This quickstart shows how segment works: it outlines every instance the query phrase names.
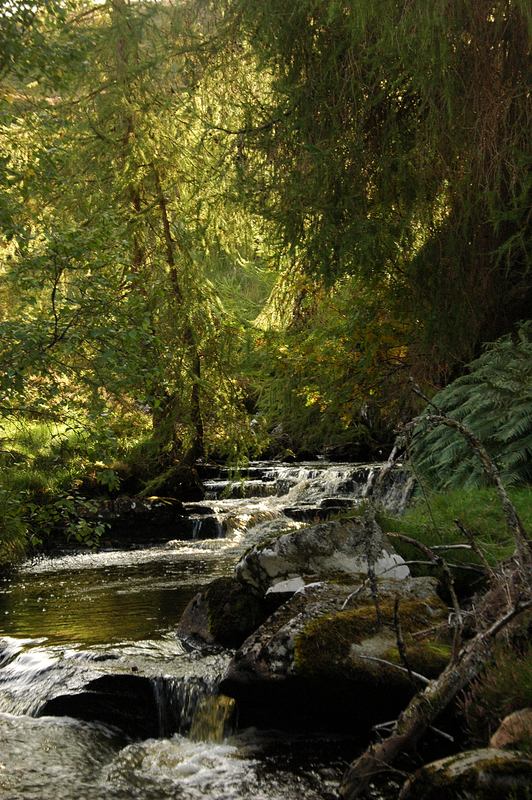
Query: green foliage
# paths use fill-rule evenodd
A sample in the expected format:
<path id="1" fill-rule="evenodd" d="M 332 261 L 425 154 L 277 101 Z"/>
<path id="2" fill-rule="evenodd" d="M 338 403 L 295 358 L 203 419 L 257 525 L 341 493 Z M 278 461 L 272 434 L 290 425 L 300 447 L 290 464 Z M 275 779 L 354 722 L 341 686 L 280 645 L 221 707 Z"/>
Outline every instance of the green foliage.
<path id="1" fill-rule="evenodd" d="M 428 497 L 418 496 L 415 503 L 400 518 L 381 515 L 380 520 L 384 530 L 403 533 L 427 545 L 452 545 L 462 543 L 467 544 L 454 522 L 457 518 L 474 533 L 478 544 L 490 564 L 494 565 L 510 556 L 515 551 L 515 543 L 512 534 L 508 531 L 499 498 L 494 489 L 459 489 L 439 493 L 431 492 Z M 527 530 L 532 530 L 532 490 L 528 488 L 510 489 L 509 495 Z M 442 553 L 450 563 L 467 564 L 479 564 L 478 557 L 470 550 L 457 550 Z M 421 559 L 419 551 L 394 539 L 394 545 L 405 559 Z"/>
<path id="2" fill-rule="evenodd" d="M 412 368 L 419 380 L 446 381 L 461 364 L 471 359 L 478 344 L 507 332 L 513 323 L 529 313 L 531 290 L 527 236 L 529 221 L 528 123 L 530 110 L 523 65 L 527 62 L 529 10 L 524 2 L 416 1 L 412 2 L 359 0 L 355 3 L 271 0 L 227 0 L 244 40 L 249 42 L 272 89 L 248 113 L 240 143 L 242 167 L 239 179 L 250 207 L 273 223 L 283 252 L 288 253 L 291 274 L 302 271 L 333 286 L 338 277 L 355 276 L 386 294 L 386 304 L 412 323 L 398 345 L 409 345 Z"/>
<path id="3" fill-rule="evenodd" d="M 76 541 L 85 546 L 93 546 L 97 544 L 106 527 L 97 516 L 98 501 L 86 496 L 84 486 L 94 486 L 99 494 L 116 492 L 121 484 L 116 470 L 95 461 L 95 452 L 109 456 L 127 454 L 130 440 L 125 437 L 119 442 L 113 437 L 98 435 L 92 438 L 83 427 L 39 422 L 11 422 L 2 424 L 0 460 L 2 467 L 0 482 L 0 503 L 2 510 L 0 530 L 0 565 L 21 559 L 30 550 L 53 541 Z"/>
<path id="4" fill-rule="evenodd" d="M 518 484 L 532 481 L 532 323 L 528 322 L 519 327 L 516 337 L 507 336 L 487 347 L 483 355 L 468 366 L 468 373 L 453 382 L 433 398 L 434 405 L 453 418 L 461 422 L 481 440 L 496 463 L 506 484 Z M 462 436 L 448 427 L 441 425 L 431 431 L 421 424 L 416 432 L 411 453 L 417 470 L 434 488 L 470 487 L 485 484 L 486 478 L 479 460 Z"/>
<path id="5" fill-rule="evenodd" d="M 21 507 L 17 497 L 10 491 L 0 485 L 0 569 L 22 558 L 25 552 L 27 529 L 22 513 Z"/>

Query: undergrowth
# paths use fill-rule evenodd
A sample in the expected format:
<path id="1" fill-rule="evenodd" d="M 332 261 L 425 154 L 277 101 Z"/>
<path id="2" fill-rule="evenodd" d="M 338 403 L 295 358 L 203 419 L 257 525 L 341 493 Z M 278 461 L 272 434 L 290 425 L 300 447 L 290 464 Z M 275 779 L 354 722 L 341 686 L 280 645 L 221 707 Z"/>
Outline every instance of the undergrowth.
<path id="1" fill-rule="evenodd" d="M 139 435 L 139 426 L 131 419 L 106 420 L 90 433 L 84 424 L 68 425 L 39 421 L 4 420 L 0 427 L 0 569 L 23 558 L 32 548 L 38 547 L 57 534 L 68 540 L 73 539 L 85 545 L 96 545 L 104 529 L 103 525 L 90 517 L 96 506 L 90 495 L 113 493 L 120 489 L 121 462 L 135 445 Z"/>
<path id="2" fill-rule="evenodd" d="M 504 718 L 510 713 L 532 707 L 532 647 L 529 642 L 521 651 L 517 651 L 502 644 L 498 646 L 494 656 L 482 675 L 477 678 L 463 696 L 460 704 L 469 741 L 472 746 L 483 747 L 488 745 L 490 739 Z M 532 741 L 521 742 L 532 753 Z"/>
<path id="3" fill-rule="evenodd" d="M 515 543 L 511 534 L 508 530 L 499 499 L 494 489 L 484 488 L 468 488 L 438 493 L 432 492 L 426 496 L 420 496 L 403 516 L 395 517 L 385 514 L 380 515 L 379 521 L 385 531 L 402 533 L 430 546 L 454 545 L 465 543 L 464 536 L 454 523 L 457 518 L 475 535 L 476 542 L 491 566 L 513 554 Z M 510 489 L 509 494 L 527 530 L 532 530 L 532 489 L 528 487 Z M 480 559 L 471 549 L 440 551 L 450 563 L 459 565 L 480 564 Z M 418 560 L 424 558 L 417 549 L 394 538 L 394 546 L 406 560 Z"/>

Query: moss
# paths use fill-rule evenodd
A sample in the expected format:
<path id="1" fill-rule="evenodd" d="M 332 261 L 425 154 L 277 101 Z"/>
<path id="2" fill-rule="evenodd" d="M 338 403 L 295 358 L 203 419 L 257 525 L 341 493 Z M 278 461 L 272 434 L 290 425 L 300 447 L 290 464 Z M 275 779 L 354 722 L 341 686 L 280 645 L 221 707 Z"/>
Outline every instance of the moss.
<path id="1" fill-rule="evenodd" d="M 339 673 L 348 677 L 359 677 L 363 674 L 377 676 L 389 671 L 367 661 L 363 667 L 355 660 L 349 658 L 352 644 L 357 644 L 379 632 L 375 605 L 367 603 L 356 608 L 325 615 L 309 622 L 297 638 L 295 644 L 295 664 L 297 672 L 302 675 L 311 676 Z M 400 617 L 403 634 L 408 634 L 433 624 L 435 615 L 442 616 L 445 612 L 445 606 L 436 597 L 429 602 L 420 600 L 404 600 L 400 606 Z M 394 636 L 394 598 L 389 597 L 381 600 L 379 606 L 382 628 L 390 634 Z M 391 669 L 395 673 L 401 678 L 399 671 Z M 435 661 L 436 655 L 432 654 Z"/>
<path id="2" fill-rule="evenodd" d="M 416 641 L 407 639 L 405 642 L 406 653 L 409 664 L 413 670 L 429 678 L 435 678 L 440 674 L 447 665 L 451 656 L 451 648 L 448 644 L 434 640 L 426 640 Z M 401 665 L 402 663 L 397 646 L 391 648 L 384 653 L 383 658 L 396 664 Z"/>
<path id="3" fill-rule="evenodd" d="M 197 500 L 203 499 L 204 493 L 197 475 L 194 469 L 183 465 L 175 465 L 164 472 L 148 481 L 139 496 L 142 497 L 159 496 L 174 497 L 178 499 Z"/>

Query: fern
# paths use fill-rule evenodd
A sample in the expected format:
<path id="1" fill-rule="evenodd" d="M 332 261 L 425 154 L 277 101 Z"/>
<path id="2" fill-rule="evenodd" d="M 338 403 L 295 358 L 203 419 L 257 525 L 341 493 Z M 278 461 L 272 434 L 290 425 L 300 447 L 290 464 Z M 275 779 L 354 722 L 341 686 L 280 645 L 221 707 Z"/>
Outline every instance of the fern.
<path id="1" fill-rule="evenodd" d="M 515 337 L 507 336 L 488 346 L 482 356 L 469 365 L 468 374 L 459 378 L 433 397 L 433 403 L 450 416 L 464 424 L 482 441 L 500 469 L 504 481 L 509 484 L 520 484 L 532 481 L 532 320 L 521 325 Z M 422 422 L 416 430 L 412 447 L 412 456 L 417 469 L 435 488 L 450 488 L 481 485 L 486 481 L 481 465 L 461 436 L 444 425 L 430 431 Z"/>

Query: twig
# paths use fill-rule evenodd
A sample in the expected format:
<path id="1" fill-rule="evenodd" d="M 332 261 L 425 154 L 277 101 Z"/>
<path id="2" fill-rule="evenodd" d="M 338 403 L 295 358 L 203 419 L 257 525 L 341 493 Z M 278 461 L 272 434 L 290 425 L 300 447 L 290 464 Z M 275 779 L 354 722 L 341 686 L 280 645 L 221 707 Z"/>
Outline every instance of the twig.
<path id="1" fill-rule="evenodd" d="M 454 629 L 452 659 L 456 660 L 460 648 L 463 623 L 463 617 L 462 612 L 454 586 L 454 580 L 448 564 L 442 557 L 434 552 L 431 547 L 413 538 L 400 533 L 387 534 L 399 539 L 423 552 L 435 565 L 441 568 L 444 579 L 450 595 L 454 613 Z"/>
<path id="2" fill-rule="evenodd" d="M 413 684 L 414 682 L 414 674 L 408 661 L 407 656 L 405 643 L 403 638 L 401 625 L 399 615 L 400 595 L 397 593 L 395 597 L 394 606 L 394 616 L 393 618 L 396 635 L 396 640 L 398 652 L 404 667 L 405 667 Z"/>
<path id="3" fill-rule="evenodd" d="M 412 677 L 417 679 L 425 685 L 429 685 L 431 682 L 427 677 L 419 673 L 415 672 L 393 662 L 378 657 L 365 655 L 356 654 L 356 657 L 365 660 L 384 664 L 406 673 L 412 678 Z"/>
<path id="4" fill-rule="evenodd" d="M 469 530 L 459 519 L 455 519 L 454 522 L 457 527 L 469 542 L 469 546 L 476 554 L 489 575 L 493 578 L 494 576 L 494 572 L 483 552 L 479 546 L 473 531 Z"/>

